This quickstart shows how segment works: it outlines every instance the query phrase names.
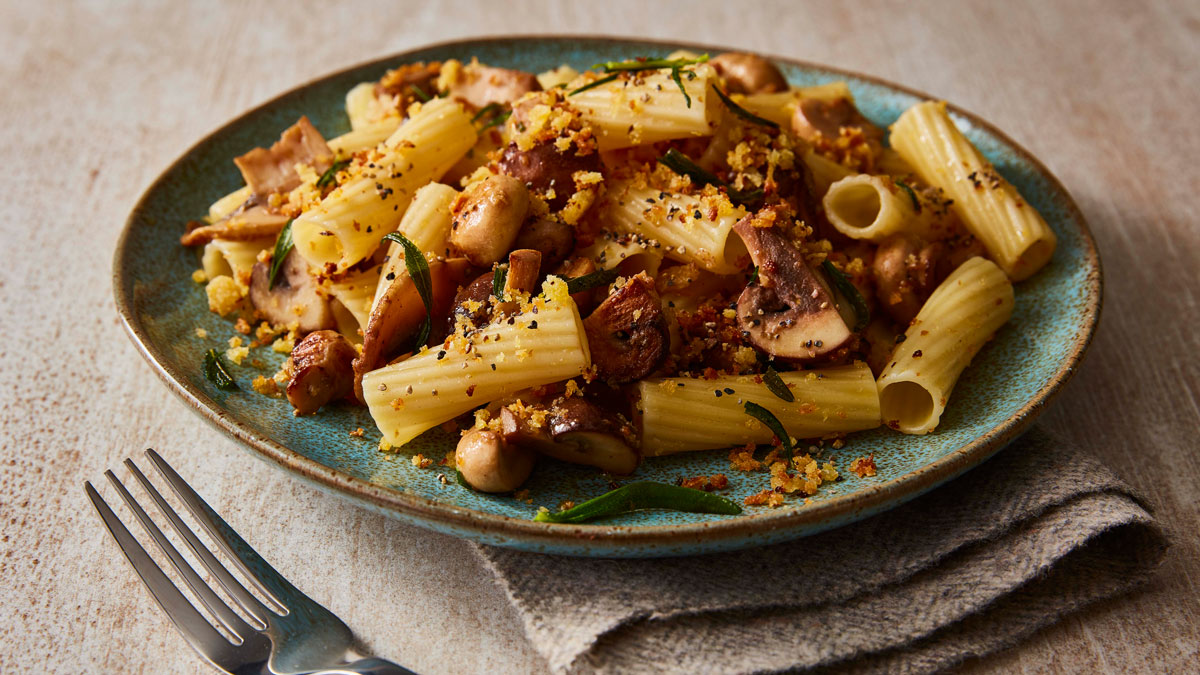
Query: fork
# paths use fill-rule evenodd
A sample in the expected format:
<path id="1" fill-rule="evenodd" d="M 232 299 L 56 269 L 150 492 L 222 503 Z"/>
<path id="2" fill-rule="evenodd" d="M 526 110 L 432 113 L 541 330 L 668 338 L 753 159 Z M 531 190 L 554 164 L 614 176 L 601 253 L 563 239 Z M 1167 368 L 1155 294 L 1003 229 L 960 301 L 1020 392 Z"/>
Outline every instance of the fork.
<path id="1" fill-rule="evenodd" d="M 237 580 L 186 524 L 130 458 L 123 462 L 201 565 L 250 620 L 242 619 L 192 568 L 111 470 L 104 474 L 147 533 L 156 542 L 191 591 L 233 640 L 219 632 L 173 583 L 119 519 L 89 481 L 83 487 L 108 530 L 152 596 L 192 647 L 207 661 L 226 672 L 241 675 L 416 675 L 412 671 L 385 660 L 356 653 L 351 631 L 339 618 L 298 590 L 253 550 L 152 448 L 144 453 L 178 498 L 242 576 L 265 601 L 259 599 Z"/>

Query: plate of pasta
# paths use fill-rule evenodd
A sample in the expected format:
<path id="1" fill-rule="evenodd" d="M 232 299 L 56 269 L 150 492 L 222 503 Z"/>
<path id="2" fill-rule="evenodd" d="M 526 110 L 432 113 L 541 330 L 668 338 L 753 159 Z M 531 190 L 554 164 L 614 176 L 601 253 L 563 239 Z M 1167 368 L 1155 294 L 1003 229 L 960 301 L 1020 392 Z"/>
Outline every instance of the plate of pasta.
<path id="1" fill-rule="evenodd" d="M 1100 314 L 1100 261 L 1084 220 L 1065 189 L 1034 157 L 979 117 L 904 87 L 833 68 L 710 47 L 605 38 L 514 37 L 460 41 L 418 49 L 323 77 L 250 111 L 198 142 L 150 187 L 130 216 L 113 261 L 116 304 L 136 345 L 177 395 L 257 454 L 328 491 L 417 525 L 491 544 L 571 556 L 666 556 L 730 550 L 806 536 L 894 507 L 985 461 L 1023 430 L 1065 383 L 1083 356 Z"/>

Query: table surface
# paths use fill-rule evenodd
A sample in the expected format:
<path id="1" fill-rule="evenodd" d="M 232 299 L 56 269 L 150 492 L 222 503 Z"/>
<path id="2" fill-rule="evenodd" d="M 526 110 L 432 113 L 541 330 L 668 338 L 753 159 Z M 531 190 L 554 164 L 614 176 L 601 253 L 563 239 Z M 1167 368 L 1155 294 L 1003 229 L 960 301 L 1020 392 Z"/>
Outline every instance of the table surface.
<path id="1" fill-rule="evenodd" d="M 314 490 L 248 454 L 173 398 L 140 358 L 118 324 L 109 285 L 111 253 L 129 208 L 153 178 L 196 139 L 252 106 L 321 74 L 433 41 L 480 35 L 562 32 L 635 35 L 722 44 L 835 65 L 894 80 L 957 103 L 996 124 L 1042 159 L 1074 195 L 1098 240 L 1105 268 L 1104 313 L 1085 365 L 1043 419 L 1044 426 L 1094 452 L 1143 493 L 1176 542 L 1159 574 L 1142 592 L 1092 605 L 1004 653 L 962 666 L 969 671 L 1175 672 L 1200 659 L 1200 509 L 1198 305 L 1200 150 L 1200 3 L 855 3 L 655 3 L 608 0 L 600 3 L 152 3 L 135 10 L 102 3 L 9 2 L 0 23 L 0 74 L 8 86 L 0 102 L 0 161 L 13 192 L 0 210 L 0 317 L 14 343 L 0 347 L 0 522 L 0 672 L 37 665 L 54 672 L 208 672 L 147 596 L 95 518 L 80 486 L 144 447 L 156 447 L 277 568 L 343 619 L 376 651 L 423 672 L 543 672 L 546 666 L 525 640 L 513 610 L 464 542 L 398 523 Z"/>

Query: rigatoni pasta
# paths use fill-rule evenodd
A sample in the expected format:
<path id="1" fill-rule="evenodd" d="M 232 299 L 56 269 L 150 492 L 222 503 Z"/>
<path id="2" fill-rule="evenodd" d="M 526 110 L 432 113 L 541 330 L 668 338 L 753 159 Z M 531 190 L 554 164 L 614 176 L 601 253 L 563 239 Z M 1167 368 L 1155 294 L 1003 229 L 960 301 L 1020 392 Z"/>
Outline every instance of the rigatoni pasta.
<path id="1" fill-rule="evenodd" d="M 937 287 L 906 331 L 906 339 L 899 343 L 878 381 L 881 410 L 885 424 L 904 433 L 925 434 L 935 430 L 959 376 L 979 350 L 1012 315 L 1014 304 L 1013 287 L 1005 273 L 991 261 L 976 257 L 963 264 Z"/>
<path id="2" fill-rule="evenodd" d="M 588 89 L 572 96 L 571 103 L 579 109 L 587 123 L 594 129 L 600 149 L 605 151 L 675 139 L 696 138 L 711 135 L 715 122 L 712 112 L 715 108 L 711 87 L 716 75 L 711 67 L 702 65 L 689 68 L 680 78 L 683 92 L 676 85 L 669 70 L 647 71 L 632 79 L 620 79 Z"/>
<path id="3" fill-rule="evenodd" d="M 892 125 L 891 143 L 904 160 L 929 184 L 942 189 L 953 201 L 953 208 L 974 236 L 984 244 L 989 254 L 1014 282 L 1029 278 L 1050 260 L 1056 245 L 1056 236 L 1039 213 L 994 168 L 958 129 L 945 110 L 945 103 L 925 102 L 911 107 Z"/>
<path id="4" fill-rule="evenodd" d="M 835 433 L 845 433 L 874 428 L 880 425 L 880 400 L 873 375 L 865 363 L 858 362 L 849 366 L 783 373 L 779 377 L 792 393 L 794 401 L 785 401 L 770 390 L 760 377 L 747 376 L 706 379 L 678 378 L 647 379 L 639 383 L 642 418 L 642 443 L 644 455 L 651 456 L 742 445 L 770 443 L 773 434 L 767 427 L 745 414 L 744 403 L 749 401 L 769 409 L 792 437 L 816 438 Z"/>

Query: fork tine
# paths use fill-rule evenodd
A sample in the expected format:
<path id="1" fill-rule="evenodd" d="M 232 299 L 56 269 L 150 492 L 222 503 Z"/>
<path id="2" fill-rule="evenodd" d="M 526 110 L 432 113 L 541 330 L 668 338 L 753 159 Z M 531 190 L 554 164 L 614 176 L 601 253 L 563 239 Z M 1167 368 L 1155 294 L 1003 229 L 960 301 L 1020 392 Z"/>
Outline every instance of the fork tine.
<path id="1" fill-rule="evenodd" d="M 251 616 L 259 622 L 258 631 L 266 627 L 266 613 L 271 611 L 240 584 L 223 565 L 196 536 L 132 460 L 126 459 L 124 463 L 134 477 L 155 503 L 159 510 L 166 516 L 172 527 L 184 540 L 188 547 L 231 597 Z"/>
<path id="2" fill-rule="evenodd" d="M 257 590 L 276 604 L 280 614 L 287 614 L 290 610 L 280 598 L 287 597 L 306 597 L 271 566 L 237 534 L 235 530 L 202 499 L 154 449 L 146 449 L 145 454 L 179 498 L 219 547 Z"/>
<path id="3" fill-rule="evenodd" d="M 222 601 L 183 558 L 141 506 L 132 496 L 112 471 L 105 471 L 105 476 L 145 530 L 168 557 L 172 565 L 181 576 L 187 585 L 200 600 L 202 604 L 212 612 L 222 624 L 239 638 L 243 639 L 256 629 L 248 625 Z M 166 507 L 169 511 L 169 506 L 164 503 L 160 508 Z"/>
<path id="4" fill-rule="evenodd" d="M 190 603 L 150 557 L 90 483 L 85 481 L 85 490 L 108 530 L 157 603 L 192 646 L 206 658 L 215 661 L 233 646 Z"/>

